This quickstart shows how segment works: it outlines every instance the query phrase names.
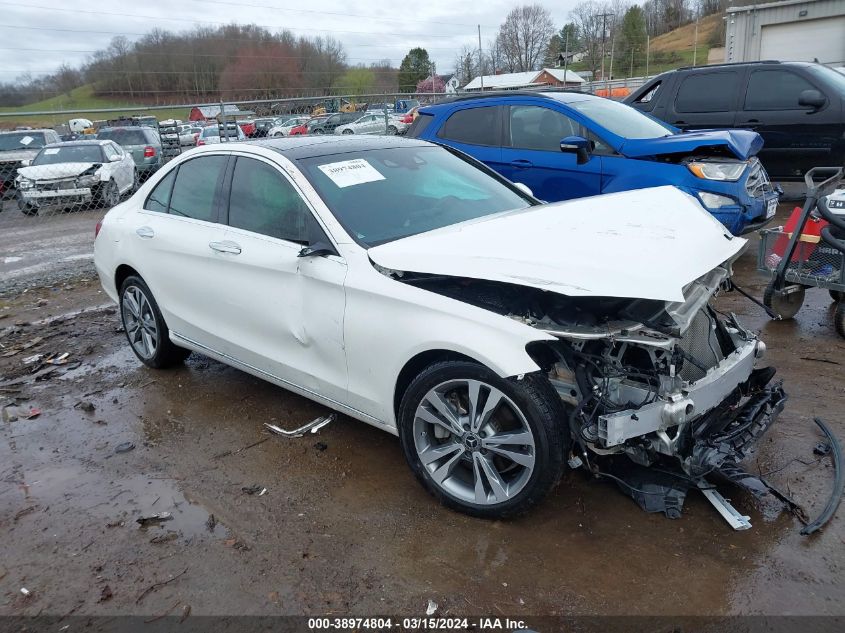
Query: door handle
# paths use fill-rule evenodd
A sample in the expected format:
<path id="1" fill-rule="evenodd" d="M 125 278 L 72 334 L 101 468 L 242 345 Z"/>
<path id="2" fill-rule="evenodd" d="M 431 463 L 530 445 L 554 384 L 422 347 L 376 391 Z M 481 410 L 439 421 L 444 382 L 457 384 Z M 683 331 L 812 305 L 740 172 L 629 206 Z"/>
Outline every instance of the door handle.
<path id="1" fill-rule="evenodd" d="M 148 226 L 143 226 L 136 229 L 136 234 L 140 237 L 146 239 L 153 238 L 155 234 L 153 229 Z"/>
<path id="2" fill-rule="evenodd" d="M 226 241 L 214 242 L 209 243 L 209 247 L 213 250 L 217 252 L 235 254 L 239 254 L 243 251 L 237 243 L 227 240 Z"/>
<path id="3" fill-rule="evenodd" d="M 521 168 L 529 168 L 533 166 L 533 162 L 523 159 L 518 159 L 511 162 L 510 165 L 514 167 Z"/>

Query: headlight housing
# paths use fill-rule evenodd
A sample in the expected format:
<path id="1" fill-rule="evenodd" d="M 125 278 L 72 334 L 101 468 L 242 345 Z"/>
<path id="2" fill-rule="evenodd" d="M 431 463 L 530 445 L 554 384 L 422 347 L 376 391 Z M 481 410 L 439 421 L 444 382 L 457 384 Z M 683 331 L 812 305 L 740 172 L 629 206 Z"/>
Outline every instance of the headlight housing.
<path id="1" fill-rule="evenodd" d="M 20 189 L 29 189 L 33 187 L 35 183 L 34 180 L 22 177 L 19 177 L 17 181 L 17 187 Z"/>
<path id="2" fill-rule="evenodd" d="M 76 183 L 77 187 L 90 187 L 98 183 L 99 183 L 99 177 L 90 173 L 89 175 L 82 175 L 76 179 Z"/>
<path id="3" fill-rule="evenodd" d="M 704 206 L 711 209 L 718 209 L 723 207 L 734 206 L 738 204 L 736 200 L 728 196 L 707 192 L 696 192 L 699 198 Z"/>
<path id="4" fill-rule="evenodd" d="M 723 181 L 736 181 L 741 177 L 745 170 L 747 165 L 743 162 L 722 162 L 700 161 L 695 161 L 687 164 L 688 169 L 697 177 L 708 180 Z"/>

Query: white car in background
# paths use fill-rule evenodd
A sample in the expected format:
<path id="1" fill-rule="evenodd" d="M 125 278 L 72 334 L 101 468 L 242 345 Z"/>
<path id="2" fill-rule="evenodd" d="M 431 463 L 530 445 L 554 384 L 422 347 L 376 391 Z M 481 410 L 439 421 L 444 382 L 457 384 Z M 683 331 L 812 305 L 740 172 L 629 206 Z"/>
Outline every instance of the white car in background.
<path id="1" fill-rule="evenodd" d="M 766 347 L 732 315 L 717 313 L 708 302 L 723 286 L 747 241 L 730 235 L 693 197 L 671 186 L 644 189 L 544 205 L 527 191 L 453 150 L 425 142 L 392 137 L 337 137 L 273 139 L 200 148 L 174 159 L 145 183 L 131 199 L 109 211 L 97 229 L 94 263 L 106 294 L 118 303 L 128 342 L 139 360 L 153 369 L 175 365 L 197 351 L 400 437 L 403 453 L 420 482 L 443 504 L 475 516 L 502 517 L 525 511 L 545 497 L 569 466 L 607 477 L 617 462 L 678 474 L 672 481 L 705 486 L 705 476 L 736 465 L 777 417 L 785 398 L 771 368 L 753 369 Z"/>
<path id="2" fill-rule="evenodd" d="M 354 121 L 337 127 L 334 131 L 335 134 L 386 134 L 393 135 L 397 134 L 401 126 L 398 120 L 392 117 L 388 116 L 386 121 L 384 114 L 365 114 Z"/>
<path id="3" fill-rule="evenodd" d="M 305 124 L 312 118 L 304 115 L 303 117 L 298 117 L 287 119 L 283 124 L 274 126 L 269 129 L 266 136 L 269 137 L 279 137 L 288 136 L 292 128 Z"/>
<path id="4" fill-rule="evenodd" d="M 203 128 L 198 135 L 196 141 L 196 146 L 202 146 L 206 145 L 217 144 L 221 142 L 221 137 L 222 125 L 213 125 Z M 226 130 L 224 137 L 226 142 L 237 141 L 246 141 L 246 136 L 241 127 L 234 123 L 228 123 L 225 128 Z"/>
<path id="5" fill-rule="evenodd" d="M 121 195 L 131 191 L 137 185 L 136 166 L 132 156 L 112 140 L 93 140 L 89 141 L 74 141 L 46 145 L 26 166 L 19 169 L 15 184 L 19 192 L 18 205 L 24 214 L 35 215 L 41 207 L 53 205 L 74 206 L 96 204 L 111 207 L 119 203 Z"/>

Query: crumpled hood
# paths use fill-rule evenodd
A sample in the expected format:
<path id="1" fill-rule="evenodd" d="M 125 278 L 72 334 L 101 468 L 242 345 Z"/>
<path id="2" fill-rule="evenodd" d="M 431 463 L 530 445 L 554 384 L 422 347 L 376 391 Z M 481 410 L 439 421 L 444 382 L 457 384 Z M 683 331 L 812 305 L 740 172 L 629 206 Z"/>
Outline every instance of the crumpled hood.
<path id="1" fill-rule="evenodd" d="M 673 187 L 665 186 L 605 195 L 539 206 L 462 223 L 373 247 L 367 252 L 374 263 L 393 270 L 489 280 L 527 286 L 571 296 L 598 296 L 651 299 L 670 302 L 683 301 L 683 287 L 736 255 L 747 241 L 732 236 L 690 196 Z"/>
<path id="2" fill-rule="evenodd" d="M 691 153 L 698 149 L 716 146 L 725 146 L 737 159 L 745 160 L 757 154 L 763 148 L 763 139 L 758 133 L 748 130 L 705 130 L 682 133 L 653 139 L 628 139 L 621 145 L 620 152 L 625 156 L 634 158 L 647 156 L 683 153 Z"/>
<path id="3" fill-rule="evenodd" d="M 82 162 L 73 162 L 71 163 L 64 163 L 50 164 L 20 168 L 18 171 L 23 177 L 35 180 L 52 180 L 77 176 L 96 165 L 99 167 L 100 163 Z"/>

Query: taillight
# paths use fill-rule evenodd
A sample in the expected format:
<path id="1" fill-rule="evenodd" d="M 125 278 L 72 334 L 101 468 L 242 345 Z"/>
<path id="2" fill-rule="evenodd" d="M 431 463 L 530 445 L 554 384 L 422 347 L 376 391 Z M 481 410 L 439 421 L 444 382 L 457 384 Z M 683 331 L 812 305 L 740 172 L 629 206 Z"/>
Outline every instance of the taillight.
<path id="1" fill-rule="evenodd" d="M 102 220 L 101 220 L 96 223 L 95 228 L 95 239 L 97 238 L 102 227 Z"/>
<path id="2" fill-rule="evenodd" d="M 206 144 L 206 143 L 203 139 L 199 138 L 198 137 L 196 144 L 198 146 L 202 146 Z"/>
<path id="3" fill-rule="evenodd" d="M 151 146 L 147 146 L 144 150 L 144 157 L 146 158 L 155 156 L 155 148 Z"/>

